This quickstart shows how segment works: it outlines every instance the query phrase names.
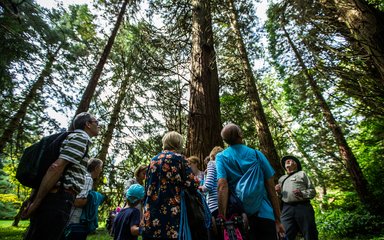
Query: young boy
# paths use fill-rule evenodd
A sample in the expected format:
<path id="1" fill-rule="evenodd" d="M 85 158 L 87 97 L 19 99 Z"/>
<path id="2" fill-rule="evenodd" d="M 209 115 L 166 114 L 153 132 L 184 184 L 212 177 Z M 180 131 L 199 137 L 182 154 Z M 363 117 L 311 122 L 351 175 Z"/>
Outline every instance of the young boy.
<path id="1" fill-rule="evenodd" d="M 141 235 L 141 228 L 139 227 L 140 221 L 140 211 L 135 207 L 140 203 L 144 196 L 144 187 L 139 184 L 134 184 L 129 187 L 126 193 L 126 197 L 128 205 L 119 212 L 116 217 L 113 226 L 113 231 L 114 240 L 137 240 L 140 233 Z"/>

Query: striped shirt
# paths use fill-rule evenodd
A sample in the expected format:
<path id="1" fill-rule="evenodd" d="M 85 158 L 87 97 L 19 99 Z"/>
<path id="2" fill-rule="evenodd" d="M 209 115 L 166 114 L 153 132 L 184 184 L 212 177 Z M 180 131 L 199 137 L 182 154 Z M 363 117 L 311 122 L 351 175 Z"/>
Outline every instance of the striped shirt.
<path id="1" fill-rule="evenodd" d="M 211 213 L 218 209 L 218 203 L 217 182 L 217 177 L 216 166 L 215 161 L 210 161 L 208 162 L 207 167 L 207 175 L 203 186 L 204 190 L 204 192 L 208 192 L 207 199 L 208 206 L 209 208 Z"/>
<path id="2" fill-rule="evenodd" d="M 90 174 L 88 172 L 85 177 L 85 183 L 81 191 L 76 197 L 77 199 L 81 198 L 82 199 L 87 198 L 89 191 L 92 190 L 93 184 L 93 180 Z M 74 223 L 80 223 L 80 219 L 82 212 L 83 208 L 77 207 L 72 206 L 72 208 L 70 216 L 69 224 Z"/>
<path id="3" fill-rule="evenodd" d="M 86 152 L 87 146 L 91 142 L 90 138 L 86 132 L 77 128 L 73 133 L 68 135 L 68 136 L 64 141 L 61 147 L 59 158 L 67 161 L 71 163 L 67 169 L 64 175 L 64 180 L 63 184 L 64 188 L 68 189 L 72 188 L 74 190 L 78 193 L 82 190 L 85 183 L 85 177 L 87 173 L 87 166 L 88 156 L 84 156 Z"/>

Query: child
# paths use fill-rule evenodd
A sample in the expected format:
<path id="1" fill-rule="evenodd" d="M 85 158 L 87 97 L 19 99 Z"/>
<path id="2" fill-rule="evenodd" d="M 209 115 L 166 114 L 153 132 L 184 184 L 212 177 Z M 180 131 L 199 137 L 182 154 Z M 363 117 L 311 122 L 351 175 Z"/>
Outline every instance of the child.
<path id="1" fill-rule="evenodd" d="M 127 206 L 122 209 L 116 217 L 114 222 L 112 231 L 114 236 L 114 240 L 137 240 L 140 233 L 141 235 L 141 228 L 139 227 L 140 221 L 140 211 L 135 207 L 140 203 L 144 196 L 144 187 L 139 184 L 132 184 L 126 192 Z"/>

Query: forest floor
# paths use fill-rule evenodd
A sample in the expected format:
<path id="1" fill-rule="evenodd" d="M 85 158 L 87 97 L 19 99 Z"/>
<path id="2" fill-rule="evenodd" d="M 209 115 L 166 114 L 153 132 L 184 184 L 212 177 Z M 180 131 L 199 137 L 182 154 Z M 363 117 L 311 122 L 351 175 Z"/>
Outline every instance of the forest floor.
<path id="1" fill-rule="evenodd" d="M 23 235 L 29 223 L 29 221 L 22 221 L 20 222 L 18 227 L 12 227 L 12 220 L 0 220 L 0 236 L 1 240 L 18 240 L 23 239 Z M 105 228 L 105 226 L 102 226 L 98 229 L 97 229 L 96 233 L 92 234 L 87 237 L 87 240 L 112 240 L 113 238 L 114 237 L 110 236 Z M 337 239 L 323 238 L 319 240 L 384 240 L 384 236 L 356 236 L 353 238 L 343 238 Z M 298 239 L 295 240 L 299 240 L 299 237 Z M 138 239 L 141 240 L 141 238 Z"/>

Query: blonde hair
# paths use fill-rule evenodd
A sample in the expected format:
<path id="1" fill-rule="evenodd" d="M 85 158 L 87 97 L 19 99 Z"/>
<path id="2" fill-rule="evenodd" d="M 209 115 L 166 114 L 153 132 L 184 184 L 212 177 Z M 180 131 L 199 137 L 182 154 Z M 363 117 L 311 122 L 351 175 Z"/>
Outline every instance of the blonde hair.
<path id="1" fill-rule="evenodd" d="M 189 163 L 198 164 L 199 164 L 200 160 L 197 156 L 191 156 L 187 159 Z"/>
<path id="2" fill-rule="evenodd" d="M 179 153 L 181 153 L 183 148 L 183 139 L 182 135 L 175 131 L 170 131 L 172 132 L 168 132 L 162 137 L 163 150 L 173 150 Z"/>
<path id="3" fill-rule="evenodd" d="M 145 165 L 142 165 L 138 166 L 135 170 L 134 175 L 137 180 L 138 178 L 138 176 L 140 172 L 147 169 L 147 166 Z"/>
<path id="4" fill-rule="evenodd" d="M 211 151 L 209 155 L 210 159 L 213 160 L 215 159 L 215 157 L 217 154 L 218 153 L 224 150 L 223 149 L 221 146 L 215 146 Z"/>

